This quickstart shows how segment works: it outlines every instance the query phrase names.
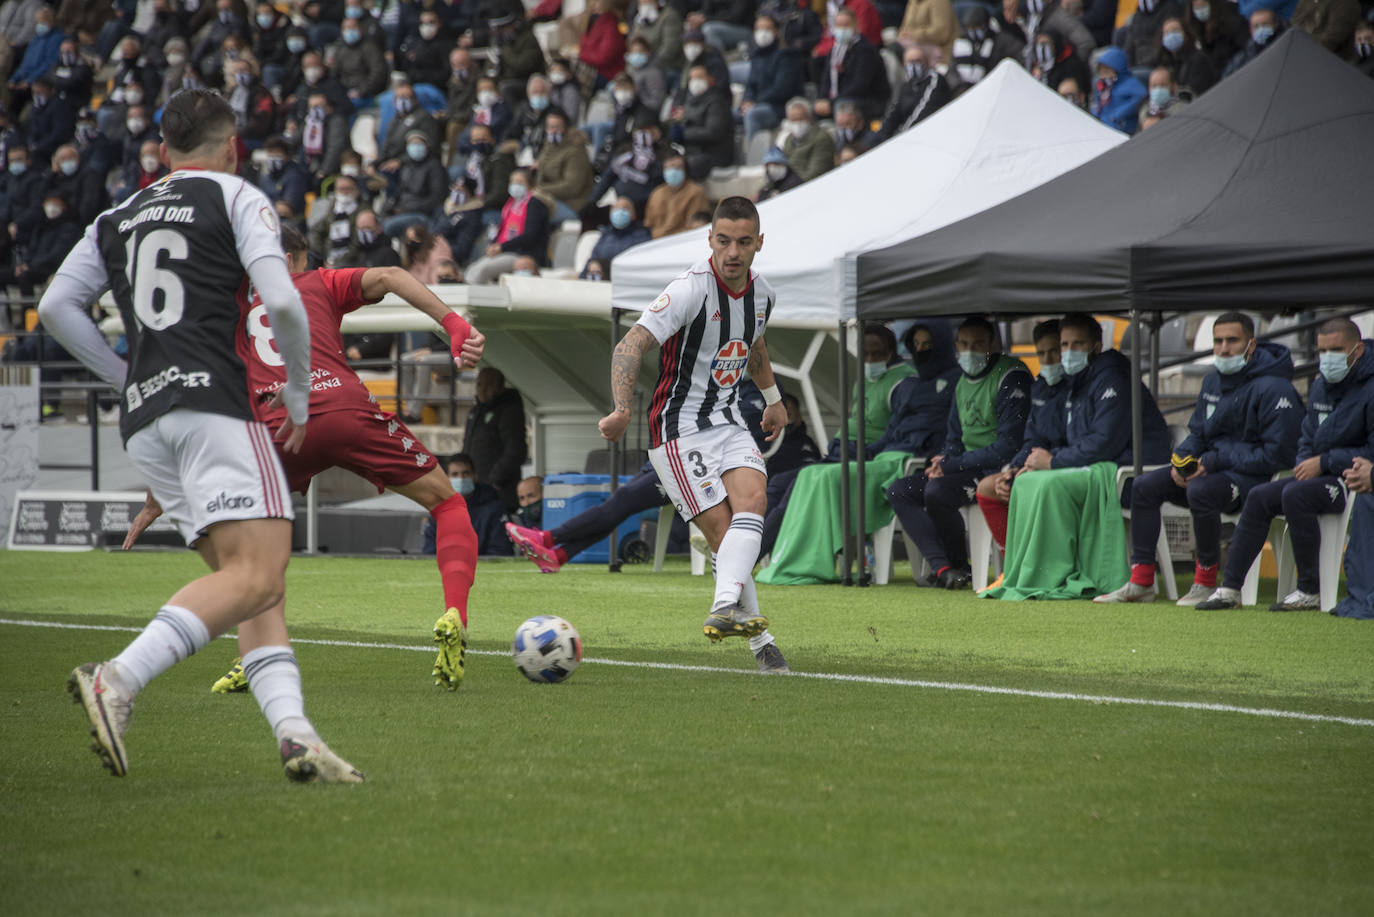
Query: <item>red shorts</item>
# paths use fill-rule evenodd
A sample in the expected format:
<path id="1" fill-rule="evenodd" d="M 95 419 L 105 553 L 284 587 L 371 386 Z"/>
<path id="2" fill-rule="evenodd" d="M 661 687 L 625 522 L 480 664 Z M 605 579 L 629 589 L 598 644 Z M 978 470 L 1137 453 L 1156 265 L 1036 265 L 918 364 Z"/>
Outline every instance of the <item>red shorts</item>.
<path id="1" fill-rule="evenodd" d="M 381 493 L 387 486 L 404 485 L 416 480 L 437 466 L 437 461 L 396 415 L 361 408 L 352 408 L 312 415 L 309 420 L 305 440 L 300 453 L 292 454 L 278 449 L 290 488 L 304 494 L 313 476 L 331 467 L 344 468 L 372 482 Z"/>

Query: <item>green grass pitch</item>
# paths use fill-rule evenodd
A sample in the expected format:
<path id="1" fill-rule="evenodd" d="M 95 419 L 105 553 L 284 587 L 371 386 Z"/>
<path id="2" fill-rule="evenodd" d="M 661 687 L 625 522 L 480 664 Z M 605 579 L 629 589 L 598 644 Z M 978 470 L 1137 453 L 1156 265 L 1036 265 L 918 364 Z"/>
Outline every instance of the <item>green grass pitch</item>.
<path id="1" fill-rule="evenodd" d="M 523 562 L 482 562 L 472 597 L 469 679 L 455 695 L 431 686 L 428 630 L 442 608 L 433 562 L 414 559 L 294 558 L 288 572 L 288 616 L 296 639 L 397 645 L 402 649 L 298 642 L 309 712 L 326 739 L 369 776 L 365 786 L 296 786 L 283 779 L 271 737 L 251 696 L 213 697 L 207 689 L 236 653 L 222 640 L 160 678 L 140 697 L 127 739 L 132 773 L 117 781 L 87 749 L 84 719 L 62 688 L 71 667 L 115 654 L 133 635 L 124 631 L 32 627 L 14 621 L 141 627 L 166 597 L 202 569 L 190 553 L 0 555 L 0 803 L 0 914 L 1036 914 L 1374 914 L 1374 626 L 1321 615 L 1066 603 L 999 603 L 912 586 L 761 588 L 761 601 L 788 660 L 799 673 L 856 676 L 859 680 L 760 676 L 741 642 L 710 646 L 699 632 L 711 586 L 677 561 L 664 573 L 575 566 L 545 577 Z M 509 640 L 520 620 L 543 611 L 565 616 L 580 629 L 589 659 L 565 685 L 529 685 L 509 663 Z M 1314 714 L 1353 722 L 1109 701 L 1111 697 Z M 958 686 L 987 686 L 1076 696 L 977 693 Z M 597 660 L 700 666 L 705 669 L 612 665 Z"/>

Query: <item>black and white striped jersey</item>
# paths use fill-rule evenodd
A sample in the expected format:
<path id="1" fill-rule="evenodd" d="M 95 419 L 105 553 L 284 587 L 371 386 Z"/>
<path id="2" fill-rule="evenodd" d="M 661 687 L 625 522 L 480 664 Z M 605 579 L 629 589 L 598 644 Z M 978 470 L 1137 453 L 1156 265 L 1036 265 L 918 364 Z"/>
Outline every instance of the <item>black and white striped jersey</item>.
<path id="1" fill-rule="evenodd" d="M 688 434 L 724 424 L 747 426 L 735 403 L 738 384 L 744 378 L 750 347 L 763 332 L 776 300 L 775 291 L 761 275 L 751 269 L 749 282 L 741 293 L 732 293 L 717 275 L 709 257 L 676 277 L 642 314 L 637 324 L 644 326 L 660 344 L 660 376 L 648 409 L 652 448 Z"/>
<path id="2" fill-rule="evenodd" d="M 93 291 L 108 286 L 122 316 L 128 344 L 128 365 L 120 428 L 123 439 L 176 406 L 251 420 L 244 366 L 233 348 L 241 310 L 236 295 L 244 284 L 246 267 L 264 256 L 283 258 L 277 213 L 262 191 L 234 175 L 200 170 L 177 170 L 98 216 L 59 269 Z"/>

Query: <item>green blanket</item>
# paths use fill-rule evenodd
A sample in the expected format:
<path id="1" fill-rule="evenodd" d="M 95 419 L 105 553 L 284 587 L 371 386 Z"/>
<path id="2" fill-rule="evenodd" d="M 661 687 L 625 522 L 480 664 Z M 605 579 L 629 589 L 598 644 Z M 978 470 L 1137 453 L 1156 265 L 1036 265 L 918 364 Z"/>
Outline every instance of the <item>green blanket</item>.
<path id="1" fill-rule="evenodd" d="M 984 593 L 985 597 L 1008 599 L 1084 599 L 1115 589 L 1129 577 L 1125 531 L 1115 487 L 1117 466 L 1109 461 L 1082 468 L 1027 472 L 1018 476 L 1012 489 L 1003 585 Z"/>
<path id="2" fill-rule="evenodd" d="M 837 582 L 835 556 L 843 547 L 842 518 L 840 503 L 841 465 L 836 462 L 805 466 L 797 477 L 769 566 L 756 577 L 757 582 L 775 585 L 804 585 Z M 891 522 L 893 514 L 885 496 L 886 489 L 901 476 L 909 454 L 894 451 L 881 453 L 866 463 L 864 500 L 866 535 Z M 850 464 L 851 494 L 856 500 L 851 509 L 857 530 L 857 467 Z"/>

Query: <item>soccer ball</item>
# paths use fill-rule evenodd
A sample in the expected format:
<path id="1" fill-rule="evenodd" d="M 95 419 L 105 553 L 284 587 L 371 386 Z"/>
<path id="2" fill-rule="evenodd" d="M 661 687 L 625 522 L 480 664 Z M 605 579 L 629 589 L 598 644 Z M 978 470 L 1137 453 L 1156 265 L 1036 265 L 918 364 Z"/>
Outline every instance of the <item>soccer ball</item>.
<path id="1" fill-rule="evenodd" d="M 564 619 L 551 615 L 540 615 L 526 620 L 517 628 L 512 645 L 512 655 L 516 668 L 530 681 L 538 683 L 559 683 L 570 677 L 579 665 L 582 654 L 582 642 L 576 629 Z"/>

